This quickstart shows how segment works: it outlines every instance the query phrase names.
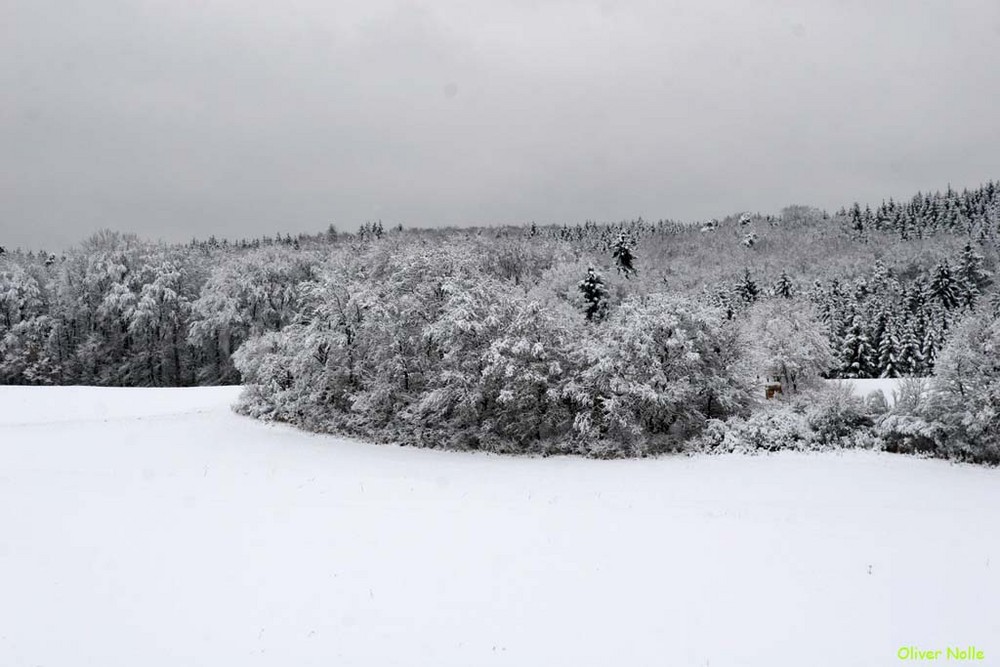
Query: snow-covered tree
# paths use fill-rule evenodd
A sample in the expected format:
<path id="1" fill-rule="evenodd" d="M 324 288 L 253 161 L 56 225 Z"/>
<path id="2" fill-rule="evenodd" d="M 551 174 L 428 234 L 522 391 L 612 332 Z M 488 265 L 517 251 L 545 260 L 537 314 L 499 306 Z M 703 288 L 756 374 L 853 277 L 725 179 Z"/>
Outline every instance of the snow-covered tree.
<path id="1" fill-rule="evenodd" d="M 603 278 L 594 268 L 589 267 L 585 278 L 579 284 L 579 290 L 586 304 L 585 314 L 587 321 L 599 321 L 605 317 L 608 309 L 608 292 Z"/>
<path id="2" fill-rule="evenodd" d="M 834 359 L 826 327 L 821 323 L 814 308 L 809 302 L 799 299 L 765 299 L 755 304 L 747 313 L 741 327 L 745 343 L 750 353 L 749 357 L 757 375 L 767 378 L 779 378 L 784 391 L 792 392 L 818 378 L 833 365 Z"/>
<path id="3" fill-rule="evenodd" d="M 955 273 L 962 304 L 971 308 L 990 281 L 990 274 L 984 268 L 984 257 L 976 251 L 971 242 L 967 242 L 960 253 Z"/>
<path id="4" fill-rule="evenodd" d="M 772 295 L 786 299 L 792 298 L 794 291 L 794 287 L 791 280 L 787 274 L 787 272 L 783 270 L 774 284 L 772 288 Z"/>
<path id="5" fill-rule="evenodd" d="M 626 301 L 601 326 L 590 331 L 592 340 L 580 347 L 582 373 L 565 389 L 578 409 L 573 429 L 582 437 L 611 440 L 635 452 L 652 451 L 675 445 L 687 435 L 700 429 L 708 418 L 730 415 L 742 411 L 752 400 L 752 388 L 742 356 L 738 332 L 724 323 L 720 313 L 665 295 L 657 295 L 647 299 Z"/>
<path id="6" fill-rule="evenodd" d="M 10 264 L 7 268 L 0 267 L 0 337 L 8 330 L 20 322 L 42 314 L 44 307 L 42 289 L 37 280 L 21 266 L 17 264 Z"/>
<path id="7" fill-rule="evenodd" d="M 959 305 L 959 295 L 955 280 L 949 264 L 947 260 L 942 260 L 935 268 L 929 286 L 929 292 L 932 298 L 936 300 L 944 309 L 949 310 Z"/>
<path id="8" fill-rule="evenodd" d="M 846 332 L 840 352 L 841 377 L 850 378 L 865 377 L 873 353 L 860 313 L 855 313 Z"/>
<path id="9" fill-rule="evenodd" d="M 9 329 L 0 339 L 0 384 L 58 384 L 62 375 L 57 342 L 57 323 L 46 314 L 31 318 L 22 320 Z"/>
<path id="10" fill-rule="evenodd" d="M 612 255 L 616 265 L 617 270 L 627 278 L 629 278 L 637 274 L 637 270 L 634 265 L 635 257 L 632 247 L 624 232 L 619 234 L 612 248 Z"/>
<path id="11" fill-rule="evenodd" d="M 880 334 L 875 352 L 877 360 L 875 369 L 880 377 L 887 378 L 898 377 L 904 373 L 901 349 L 902 345 L 899 335 L 896 322 L 883 315 L 886 319 L 884 326 L 880 327 Z"/>
<path id="12" fill-rule="evenodd" d="M 969 317 L 956 327 L 938 359 L 933 380 L 931 405 L 927 411 L 928 416 L 943 425 L 943 435 L 938 440 L 938 444 L 948 455 L 983 461 L 1000 462 L 1000 320 L 988 313 L 981 313 Z"/>
<path id="13" fill-rule="evenodd" d="M 749 269 L 745 269 L 742 278 L 737 283 L 734 290 L 739 299 L 749 304 L 756 301 L 760 294 L 760 290 L 756 283 L 752 278 Z"/>
<path id="14" fill-rule="evenodd" d="M 230 361 L 230 354 L 250 337 L 270 331 L 277 331 L 291 322 L 296 315 L 299 301 L 299 285 L 313 277 L 314 260 L 290 249 L 272 246 L 253 251 L 218 266 L 208 279 L 199 297 L 193 304 L 193 317 L 188 339 L 215 363 L 204 370 L 209 374 L 204 380 L 223 383 L 236 381 L 237 377 Z"/>

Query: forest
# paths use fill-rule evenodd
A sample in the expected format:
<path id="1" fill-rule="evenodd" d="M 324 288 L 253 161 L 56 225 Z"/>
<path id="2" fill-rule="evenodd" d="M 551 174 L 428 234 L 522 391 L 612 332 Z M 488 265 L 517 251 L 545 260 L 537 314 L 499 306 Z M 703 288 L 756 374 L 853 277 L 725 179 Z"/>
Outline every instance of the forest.
<path id="1" fill-rule="evenodd" d="M 366 222 L 355 234 L 336 231 L 235 240 L 210 238 L 183 244 L 156 243 L 112 231 L 100 232 L 62 253 L 0 247 L 0 384 L 130 386 L 245 385 L 238 411 L 315 430 L 416 445 L 517 453 L 576 453 L 602 457 L 647 455 L 668 451 L 866 446 L 993 463 L 1000 461 L 1000 294 L 994 278 L 1000 251 L 1000 183 L 990 182 L 976 189 L 917 194 L 910 201 L 847 206 L 832 214 L 805 206 L 790 206 L 774 216 L 745 212 L 697 223 L 633 220 L 614 223 L 430 229 Z M 876 395 L 860 401 L 822 379 L 908 377 L 894 401 Z M 778 398 L 764 401 L 766 384 L 781 384 Z"/>

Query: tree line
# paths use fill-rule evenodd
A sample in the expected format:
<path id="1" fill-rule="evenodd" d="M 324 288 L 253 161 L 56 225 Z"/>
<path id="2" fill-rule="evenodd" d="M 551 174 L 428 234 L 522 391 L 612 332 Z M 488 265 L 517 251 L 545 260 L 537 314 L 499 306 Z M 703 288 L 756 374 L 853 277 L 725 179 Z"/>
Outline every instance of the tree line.
<path id="1" fill-rule="evenodd" d="M 355 233 L 282 234 L 237 242 L 212 238 L 173 246 L 105 230 L 60 254 L 8 249 L 0 254 L 0 382 L 8 384 L 87 384 L 111 386 L 184 386 L 245 382 L 244 411 L 326 430 L 517 451 L 652 452 L 672 448 L 713 421 L 751 413 L 762 381 L 778 378 L 791 392 L 817 378 L 930 376 L 965 321 L 998 311 L 995 273 L 1000 232 L 996 186 L 991 183 L 975 191 L 916 197 L 906 208 L 887 203 L 856 223 L 854 206 L 833 215 L 805 206 L 790 206 L 775 216 L 745 212 L 696 224 L 637 219 L 618 223 L 481 228 L 411 229 L 369 221 Z M 903 235 L 894 221 L 896 209 L 910 231 Z"/>

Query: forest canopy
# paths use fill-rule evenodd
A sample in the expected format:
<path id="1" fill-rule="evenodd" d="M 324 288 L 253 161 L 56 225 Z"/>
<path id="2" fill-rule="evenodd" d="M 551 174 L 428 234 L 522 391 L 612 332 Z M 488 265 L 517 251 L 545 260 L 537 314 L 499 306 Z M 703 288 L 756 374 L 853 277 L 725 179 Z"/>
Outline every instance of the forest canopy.
<path id="1" fill-rule="evenodd" d="M 971 360 L 989 345 L 1000 300 L 994 278 L 1000 246 L 1000 186 L 991 182 L 978 189 L 916 195 L 910 202 L 846 207 L 832 215 L 799 205 L 770 216 L 744 212 L 695 224 L 638 220 L 606 224 L 417 230 L 368 222 L 356 233 L 287 234 L 248 240 L 197 240 L 181 245 L 151 243 L 126 234 L 103 231 L 61 254 L 6 248 L 0 255 L 0 383 L 138 386 L 246 385 L 241 411 L 321 430 L 428 445 L 519 452 L 578 452 L 598 456 L 646 454 L 675 449 L 729 427 L 749 428 L 761 415 L 762 383 L 779 382 L 788 397 L 824 378 L 928 377 L 940 367 L 942 387 L 923 412 L 880 422 L 907 425 L 912 434 L 886 436 L 900 448 L 916 448 L 947 431 L 952 439 L 998 438 L 987 394 L 995 382 L 996 367 L 978 363 L 979 376 L 968 376 Z M 983 407 L 963 420 L 952 419 L 962 402 Z M 958 454 L 976 459 L 975 444 L 964 444 Z"/>

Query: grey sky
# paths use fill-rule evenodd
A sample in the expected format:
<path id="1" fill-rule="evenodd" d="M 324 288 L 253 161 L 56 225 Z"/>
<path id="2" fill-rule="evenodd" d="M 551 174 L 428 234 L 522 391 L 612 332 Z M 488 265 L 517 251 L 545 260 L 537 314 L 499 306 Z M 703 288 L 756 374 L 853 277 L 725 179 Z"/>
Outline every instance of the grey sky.
<path id="1" fill-rule="evenodd" d="M 1000 176 L 1000 4 L 995 0 L 602 1 L 440 0 L 429 2 L 278 0 L 0 0 L 0 245 L 60 247 L 105 226 L 172 241 L 213 234 L 233 237 L 324 229 L 331 222 L 347 230 L 369 218 L 416 226 L 657 218 L 695 219 L 744 210 L 775 211 L 792 202 L 826 207 L 912 194 L 919 189 L 972 186 Z"/>

